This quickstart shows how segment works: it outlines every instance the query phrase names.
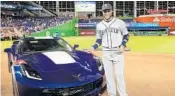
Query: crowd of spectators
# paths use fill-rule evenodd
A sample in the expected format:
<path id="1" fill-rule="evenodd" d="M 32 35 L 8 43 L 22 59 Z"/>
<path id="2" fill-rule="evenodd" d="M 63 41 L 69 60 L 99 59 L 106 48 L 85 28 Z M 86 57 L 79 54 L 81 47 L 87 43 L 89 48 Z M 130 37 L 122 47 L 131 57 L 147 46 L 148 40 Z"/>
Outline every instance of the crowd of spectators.
<path id="1" fill-rule="evenodd" d="M 17 33 L 24 33 L 29 34 L 33 32 L 36 32 L 41 31 L 50 27 L 54 27 L 64 23 L 67 22 L 67 21 L 72 19 L 72 17 L 63 17 L 65 16 L 59 17 L 27 17 L 7 16 L 9 17 L 5 16 L 1 16 L 1 29 L 6 28 L 6 29 L 9 28 L 14 28 L 19 31 L 22 31 Z M 13 32 L 9 30 L 6 32 L 5 33 L 2 29 L 1 32 L 1 38 L 2 40 L 3 36 L 7 36 L 5 37 L 3 38 L 5 38 L 10 35 L 8 34 L 12 35 Z M 5 34 L 7 34 L 9 35 L 3 35 Z"/>
<path id="2" fill-rule="evenodd" d="M 1 17 L 1 27 L 15 27 L 19 29 L 22 28 L 24 32 L 35 32 L 43 30 L 50 27 L 58 26 L 58 25 L 66 22 L 66 21 L 71 19 L 71 17 Z"/>

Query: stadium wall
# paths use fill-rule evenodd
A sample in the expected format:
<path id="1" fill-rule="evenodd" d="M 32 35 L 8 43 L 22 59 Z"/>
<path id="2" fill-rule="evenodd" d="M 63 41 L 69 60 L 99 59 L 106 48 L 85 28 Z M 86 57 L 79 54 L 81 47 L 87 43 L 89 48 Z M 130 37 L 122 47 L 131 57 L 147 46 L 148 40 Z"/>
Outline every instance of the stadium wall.
<path id="1" fill-rule="evenodd" d="M 94 36 L 95 34 L 95 30 L 96 24 L 94 23 L 81 23 L 77 22 L 80 20 L 76 19 L 73 19 L 68 22 L 64 24 L 54 27 L 52 27 L 43 31 L 37 32 L 32 34 L 32 36 L 54 36 L 55 38 L 57 31 L 58 33 L 58 35 L 62 37 L 69 36 Z M 173 32 L 168 32 L 168 27 L 164 28 L 160 27 L 158 24 L 154 23 L 132 23 L 128 25 L 128 30 L 130 34 L 130 35 L 137 36 L 158 36 L 171 35 L 175 35 L 174 30 L 170 30 Z M 125 19 L 123 20 L 126 21 L 127 24 L 127 21 Z"/>

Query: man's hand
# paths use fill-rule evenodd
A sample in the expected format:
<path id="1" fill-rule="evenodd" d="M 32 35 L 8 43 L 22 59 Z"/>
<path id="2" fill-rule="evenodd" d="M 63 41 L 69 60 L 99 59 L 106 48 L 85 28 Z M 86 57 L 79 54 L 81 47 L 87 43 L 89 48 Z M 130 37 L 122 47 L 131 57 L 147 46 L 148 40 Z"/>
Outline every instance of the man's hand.
<path id="1" fill-rule="evenodd" d="M 94 53 L 94 49 L 92 47 L 88 49 L 87 50 L 88 53 L 92 53 L 93 54 Z"/>
<path id="2" fill-rule="evenodd" d="M 122 52 L 123 54 L 124 50 L 124 46 L 122 44 L 120 47 L 120 52 Z"/>
<path id="3" fill-rule="evenodd" d="M 88 51 L 86 52 L 93 54 L 94 56 L 101 57 L 100 52 L 99 52 L 92 48 L 90 48 L 86 50 Z"/>

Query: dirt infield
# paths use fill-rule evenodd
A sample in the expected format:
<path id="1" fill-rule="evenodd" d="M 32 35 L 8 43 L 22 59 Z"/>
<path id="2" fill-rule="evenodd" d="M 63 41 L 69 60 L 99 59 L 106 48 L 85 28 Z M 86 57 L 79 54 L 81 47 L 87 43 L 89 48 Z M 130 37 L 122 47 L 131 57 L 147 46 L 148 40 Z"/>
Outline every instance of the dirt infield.
<path id="1" fill-rule="evenodd" d="M 125 75 L 126 85 L 128 93 L 129 96 L 175 96 L 175 54 L 157 54 L 141 53 L 137 53 L 127 52 L 125 56 L 126 57 L 125 62 L 126 60 L 125 69 Z M 1 84 L 2 91 L 1 89 L 2 95 L 3 96 L 12 96 L 11 76 L 12 75 L 8 73 L 7 62 L 7 58 L 6 54 L 2 53 L 1 56 L 1 75 L 2 79 Z M 103 95 L 103 96 L 107 96 L 107 95 L 106 91 Z"/>

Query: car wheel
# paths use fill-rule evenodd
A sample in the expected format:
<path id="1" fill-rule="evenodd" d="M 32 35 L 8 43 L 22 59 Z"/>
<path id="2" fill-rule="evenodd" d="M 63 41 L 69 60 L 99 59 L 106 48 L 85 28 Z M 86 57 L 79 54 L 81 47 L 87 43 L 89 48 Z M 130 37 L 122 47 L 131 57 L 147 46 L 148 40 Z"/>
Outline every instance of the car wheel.
<path id="1" fill-rule="evenodd" d="M 13 63 L 12 64 L 11 54 L 8 53 L 7 56 L 8 54 L 8 69 L 10 74 L 12 70 L 11 71 L 11 67 Z"/>
<path id="2" fill-rule="evenodd" d="M 10 74 L 12 72 L 11 67 L 12 65 L 12 61 L 9 60 L 8 63 L 8 68 Z"/>

